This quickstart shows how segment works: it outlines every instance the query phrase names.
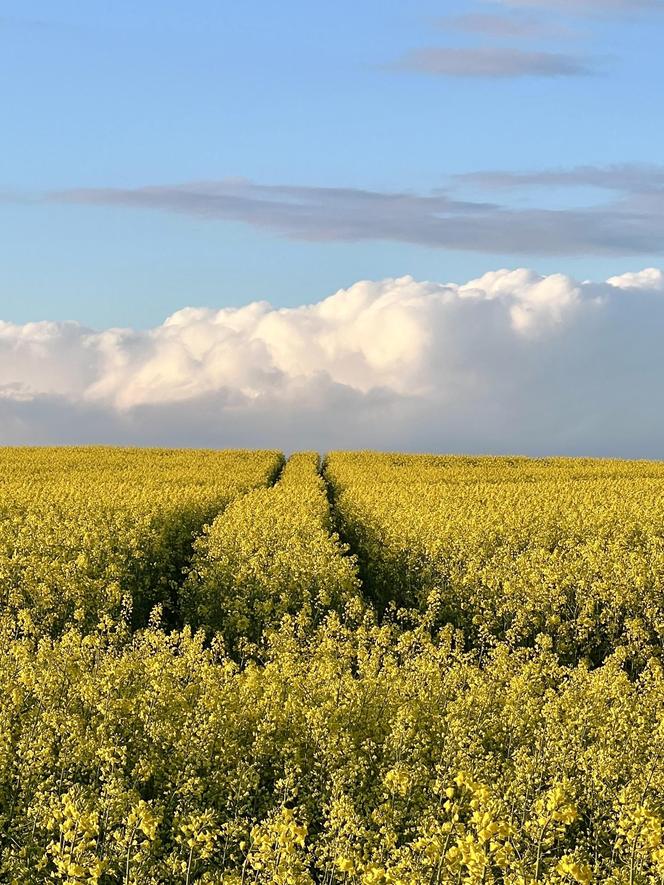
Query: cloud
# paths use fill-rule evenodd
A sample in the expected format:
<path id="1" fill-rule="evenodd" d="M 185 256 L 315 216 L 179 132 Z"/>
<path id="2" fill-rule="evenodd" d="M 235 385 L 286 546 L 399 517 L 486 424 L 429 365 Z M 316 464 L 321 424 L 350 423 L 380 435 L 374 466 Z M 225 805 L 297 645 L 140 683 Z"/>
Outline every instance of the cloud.
<path id="1" fill-rule="evenodd" d="M 43 19 L 29 19 L 6 16 L 0 16 L 0 30 L 13 29 L 42 30 L 49 29 L 53 26 L 51 22 Z"/>
<path id="2" fill-rule="evenodd" d="M 661 270 L 654 268 L 649 268 L 638 272 L 628 272 L 618 276 L 611 277 L 607 281 L 609 285 L 622 289 L 630 289 L 655 292 L 664 292 L 664 274 Z"/>
<path id="3" fill-rule="evenodd" d="M 468 183 L 486 188 L 502 188 L 506 189 L 536 187 L 596 187 L 612 191 L 635 194 L 644 193 L 654 193 L 664 191 L 664 166 L 651 164 L 617 164 L 603 167 L 593 166 L 580 166 L 569 169 L 545 170 L 525 172 L 499 171 L 481 171 L 454 176 L 457 182 Z"/>
<path id="4" fill-rule="evenodd" d="M 631 13 L 642 10 L 650 10 L 661 11 L 664 7 L 662 0 L 494 0 L 494 2 L 510 7 L 541 9 L 556 12 L 563 12 L 575 14 L 584 13 L 593 13 L 606 14 L 627 12 Z"/>
<path id="5" fill-rule="evenodd" d="M 448 17 L 439 20 L 438 24 L 445 29 L 453 29 L 482 36 L 501 39 L 506 38 L 529 39 L 552 38 L 566 38 L 574 35 L 574 31 L 567 27 L 537 18 L 533 16 L 516 13 L 503 14 L 481 13 L 469 13 L 461 15 Z"/>
<path id="6" fill-rule="evenodd" d="M 532 77 L 555 77 L 586 76 L 592 74 L 593 70 L 585 60 L 569 54 L 541 51 L 526 51 L 514 48 L 487 47 L 473 48 L 433 47 L 416 49 L 407 53 L 392 66 L 396 69 L 431 75 L 453 77 L 507 78 Z"/>
<path id="7" fill-rule="evenodd" d="M 664 274 L 655 268 L 616 276 L 603 283 L 578 282 L 563 274 L 544 276 L 522 269 L 495 271 L 463 284 L 420 282 L 410 277 L 358 283 L 315 304 L 277 309 L 264 302 L 224 309 L 184 308 L 150 330 L 112 329 L 97 331 L 72 323 L 0 324 L 0 443 L 109 443 L 205 446 L 278 446 L 284 448 L 376 447 L 418 450 L 588 454 L 657 457 L 664 451 L 664 413 L 659 408 L 664 371 L 661 331 L 664 326 Z"/>
<path id="8" fill-rule="evenodd" d="M 516 255 L 653 255 L 664 250 L 664 203 L 659 192 L 663 176 L 662 167 L 621 166 L 605 169 L 586 167 L 578 170 L 531 173 L 479 173 L 454 179 L 456 185 L 467 183 L 490 189 L 516 187 L 565 184 L 579 186 L 595 183 L 616 192 L 589 206 L 556 209 L 503 205 L 493 201 L 461 200 L 439 191 L 424 195 L 400 192 L 383 192 L 349 188 L 265 185 L 239 179 L 132 188 L 91 188 L 70 190 L 47 195 L 50 201 L 90 206 L 99 205 L 177 213 L 213 221 L 238 221 L 297 241 L 352 242 L 379 240 L 416 244 L 433 248 Z"/>

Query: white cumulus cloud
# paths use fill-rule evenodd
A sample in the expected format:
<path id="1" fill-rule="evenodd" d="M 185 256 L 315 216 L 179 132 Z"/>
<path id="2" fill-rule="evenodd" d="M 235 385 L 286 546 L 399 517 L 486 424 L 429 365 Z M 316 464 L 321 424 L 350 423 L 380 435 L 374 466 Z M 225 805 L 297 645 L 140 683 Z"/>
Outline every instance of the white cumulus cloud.
<path id="1" fill-rule="evenodd" d="M 660 269 L 652 268 L 648 268 L 638 272 L 630 272 L 609 278 L 607 282 L 612 286 L 624 289 L 629 289 L 650 290 L 654 292 L 664 292 L 664 274 Z"/>
<path id="2" fill-rule="evenodd" d="M 664 274 L 655 268 L 613 277 L 604 283 L 578 282 L 563 274 L 543 276 L 526 269 L 493 271 L 463 284 L 416 281 L 413 277 L 359 282 L 316 303 L 292 308 L 275 308 L 265 301 L 234 308 L 183 308 L 154 328 L 93 330 L 72 322 L 0 323 L 0 444 L 102 442 L 175 445 L 314 447 L 322 450 L 339 446 L 468 451 L 587 454 L 661 457 L 664 453 L 664 414 L 661 405 L 664 376 Z"/>

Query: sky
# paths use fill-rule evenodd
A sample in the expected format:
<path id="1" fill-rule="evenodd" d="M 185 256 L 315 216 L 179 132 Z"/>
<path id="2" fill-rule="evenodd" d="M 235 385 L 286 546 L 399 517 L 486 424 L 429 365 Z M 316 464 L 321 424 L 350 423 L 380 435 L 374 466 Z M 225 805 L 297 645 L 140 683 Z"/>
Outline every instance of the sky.
<path id="1" fill-rule="evenodd" d="M 664 446 L 662 324 L 664 227 L 664 115 L 662 111 L 664 3 L 657 0 L 508 0 L 281 2 L 47 2 L 0 0 L 0 100 L 3 134 L 0 185 L 0 443 L 71 442 L 359 447 L 660 457 Z"/>

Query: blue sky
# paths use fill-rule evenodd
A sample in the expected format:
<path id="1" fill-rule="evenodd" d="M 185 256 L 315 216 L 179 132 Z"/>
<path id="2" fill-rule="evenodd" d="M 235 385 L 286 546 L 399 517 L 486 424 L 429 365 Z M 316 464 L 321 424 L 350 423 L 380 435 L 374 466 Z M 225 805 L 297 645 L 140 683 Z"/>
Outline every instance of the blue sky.
<path id="1" fill-rule="evenodd" d="M 664 13 L 656 2 L 641 5 L 614 0 L 503 2 L 293 2 L 88 2 L 0 2 L 0 101 L 4 131 L 0 172 L 0 319 L 16 322 L 74 319 L 98 328 L 116 325 L 148 328 L 185 304 L 221 307 L 265 298 L 279 307 L 312 302 L 357 280 L 411 274 L 419 279 L 463 281 L 495 268 L 521 266 L 597 279 L 661 263 L 664 223 L 657 199 L 663 189 L 661 168 Z M 454 202 L 444 231 L 437 228 L 438 194 Z M 513 176 L 500 182 L 478 174 L 498 170 Z M 549 170 L 576 170 L 565 179 L 546 177 Z M 536 173 L 527 183 L 513 178 L 522 172 Z M 406 195 L 384 205 L 384 194 Z"/>

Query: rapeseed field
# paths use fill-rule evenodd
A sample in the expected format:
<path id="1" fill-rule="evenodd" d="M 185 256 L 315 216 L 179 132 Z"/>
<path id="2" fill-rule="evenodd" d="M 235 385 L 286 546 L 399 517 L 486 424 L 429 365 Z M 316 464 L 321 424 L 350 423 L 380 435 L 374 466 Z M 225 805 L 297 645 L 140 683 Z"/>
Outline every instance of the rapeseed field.
<path id="1" fill-rule="evenodd" d="M 645 885 L 664 882 L 664 463 L 578 459 L 483 458 L 335 452 L 321 461 L 315 453 L 159 450 L 93 449 L 4 449 L 0 458 L 0 882 L 17 883 L 290 885 L 464 883 Z"/>

